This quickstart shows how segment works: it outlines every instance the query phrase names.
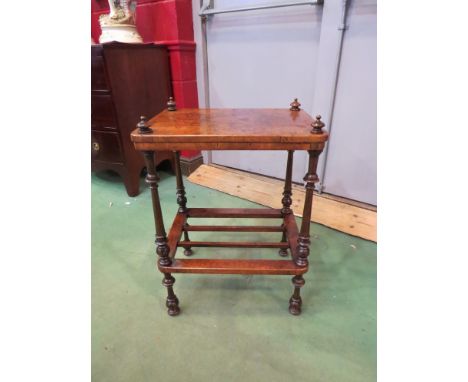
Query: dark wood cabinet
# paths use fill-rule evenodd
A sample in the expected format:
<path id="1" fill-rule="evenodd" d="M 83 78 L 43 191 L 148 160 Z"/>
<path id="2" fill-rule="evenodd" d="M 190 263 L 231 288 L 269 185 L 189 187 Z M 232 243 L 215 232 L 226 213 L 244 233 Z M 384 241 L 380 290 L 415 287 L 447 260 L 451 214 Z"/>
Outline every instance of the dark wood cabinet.
<path id="1" fill-rule="evenodd" d="M 143 157 L 134 147 L 130 140 L 130 134 L 135 128 L 140 116 L 144 115 L 150 118 L 163 110 L 166 106 L 168 99 L 172 94 L 168 53 L 166 47 L 149 44 L 125 44 L 116 42 L 100 45 L 92 45 L 91 50 L 91 147 L 92 171 L 112 170 L 118 173 L 122 177 L 129 196 L 136 196 L 139 192 L 140 175 L 145 165 Z M 156 166 L 164 160 L 169 160 L 173 169 L 173 157 L 171 151 L 159 151 L 155 153 Z"/>

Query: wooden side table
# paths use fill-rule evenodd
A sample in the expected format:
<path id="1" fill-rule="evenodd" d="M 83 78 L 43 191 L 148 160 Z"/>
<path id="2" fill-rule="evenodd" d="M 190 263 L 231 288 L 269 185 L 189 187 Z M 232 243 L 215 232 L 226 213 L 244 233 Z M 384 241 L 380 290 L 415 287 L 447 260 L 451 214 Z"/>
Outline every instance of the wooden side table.
<path id="1" fill-rule="evenodd" d="M 318 158 L 329 136 L 323 129 L 324 125 L 318 116 L 314 119 L 301 109 L 296 99 L 289 109 L 185 109 L 177 110 L 174 102 L 171 98 L 167 108 L 148 122 L 143 116 L 131 136 L 136 149 L 142 151 L 147 165 L 146 182 L 150 185 L 156 230 L 156 252 L 159 256 L 158 268 L 164 274 L 163 285 L 169 290 L 166 302 L 169 316 L 179 315 L 179 301 L 173 290 L 174 281 L 173 273 L 293 275 L 294 292 L 289 301 L 289 312 L 295 316 L 301 313 L 300 289 L 305 283 L 303 274 L 307 272 L 310 240 L 309 233 L 314 185 L 318 180 L 316 172 Z M 188 208 L 180 167 L 180 150 L 288 150 L 285 183 L 281 209 Z M 178 210 L 168 236 L 165 231 L 158 190 L 158 176 L 155 171 L 154 151 L 169 150 L 174 152 L 176 173 Z M 178 247 L 184 248 L 184 255 L 191 256 L 193 247 L 270 248 L 278 248 L 280 256 L 286 259 L 267 260 L 263 259 L 176 259 L 175 255 Z M 306 193 L 301 227 L 299 232 L 291 207 L 291 181 L 294 150 L 307 150 L 309 155 L 308 171 L 304 178 Z M 210 242 L 189 240 L 189 231 L 260 232 L 277 232 L 283 234 L 280 242 Z M 247 226 L 189 225 L 187 221 L 197 218 L 264 218 L 279 219 L 282 223 L 275 226 Z"/>

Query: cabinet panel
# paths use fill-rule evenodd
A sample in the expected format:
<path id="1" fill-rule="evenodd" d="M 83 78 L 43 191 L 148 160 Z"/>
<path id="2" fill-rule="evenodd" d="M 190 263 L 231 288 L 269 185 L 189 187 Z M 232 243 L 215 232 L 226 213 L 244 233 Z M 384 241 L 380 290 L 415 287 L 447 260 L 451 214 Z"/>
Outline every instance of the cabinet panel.
<path id="1" fill-rule="evenodd" d="M 117 130 L 117 124 L 115 116 L 114 107 L 112 99 L 110 95 L 98 95 L 92 94 L 91 105 L 91 111 L 92 115 L 91 117 L 92 129 L 103 130 Z"/>
<path id="2" fill-rule="evenodd" d="M 101 171 L 109 169 L 117 172 L 122 176 L 128 195 L 135 196 L 139 194 L 140 178 L 141 171 L 145 166 L 143 157 L 140 152 L 136 151 L 130 139 L 130 133 L 135 127 L 141 115 L 146 115 L 149 119 L 165 108 L 168 98 L 172 94 L 171 87 L 170 72 L 167 48 L 150 44 L 136 44 L 112 42 L 101 45 L 91 45 L 91 68 L 92 72 L 91 89 L 91 121 L 92 139 L 91 143 L 92 167 L 95 171 Z M 160 160 L 173 157 L 171 152 L 158 153 L 156 157 Z"/>
<path id="3" fill-rule="evenodd" d="M 91 152 L 92 160 L 109 162 L 116 163 L 123 163 L 123 155 L 120 141 L 118 133 L 107 132 L 97 131 L 91 131 Z"/>
<path id="4" fill-rule="evenodd" d="M 91 90 L 106 90 L 106 91 L 110 90 L 107 80 L 105 69 L 104 60 L 102 54 L 102 49 L 92 49 L 91 60 Z"/>

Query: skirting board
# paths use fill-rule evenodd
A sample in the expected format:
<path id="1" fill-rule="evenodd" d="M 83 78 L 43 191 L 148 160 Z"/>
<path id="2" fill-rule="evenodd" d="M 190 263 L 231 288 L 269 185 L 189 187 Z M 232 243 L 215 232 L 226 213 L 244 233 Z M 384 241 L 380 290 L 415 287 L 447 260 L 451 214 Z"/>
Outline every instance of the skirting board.
<path id="1" fill-rule="evenodd" d="M 181 157 L 180 160 L 181 170 L 182 174 L 188 176 L 192 173 L 202 164 L 203 164 L 203 159 L 202 155 L 199 155 L 193 158 L 187 158 Z"/>
<path id="2" fill-rule="evenodd" d="M 188 180 L 193 183 L 210 188 L 260 204 L 266 206 L 274 208 L 280 208 L 284 183 L 279 180 L 218 166 L 202 165 L 189 176 Z M 311 221 L 321 224 L 348 234 L 376 242 L 376 221 L 377 211 L 360 207 L 315 194 L 313 204 Z M 305 192 L 303 187 L 293 184 L 292 189 L 292 208 L 296 216 L 302 216 Z"/>

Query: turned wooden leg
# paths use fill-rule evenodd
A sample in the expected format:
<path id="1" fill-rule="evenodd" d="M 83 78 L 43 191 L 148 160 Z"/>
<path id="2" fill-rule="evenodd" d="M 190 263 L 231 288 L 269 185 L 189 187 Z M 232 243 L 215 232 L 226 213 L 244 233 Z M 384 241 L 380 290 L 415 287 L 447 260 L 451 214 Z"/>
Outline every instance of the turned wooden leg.
<path id="1" fill-rule="evenodd" d="M 292 282 L 294 286 L 294 291 L 289 301 L 289 312 L 294 315 L 299 315 L 301 312 L 302 300 L 300 294 L 300 288 L 305 284 L 305 280 L 303 279 L 302 275 L 297 275 L 292 278 Z"/>
<path id="2" fill-rule="evenodd" d="M 181 169 L 180 162 L 180 152 L 178 151 L 174 151 L 174 159 L 176 178 L 176 186 L 177 190 L 176 192 L 177 198 L 177 202 L 179 206 L 178 212 L 186 212 L 186 205 L 187 201 L 186 194 L 183 182 Z"/>
<path id="3" fill-rule="evenodd" d="M 316 172 L 318 160 L 321 151 L 311 150 L 309 152 L 309 158 L 308 171 L 304 178 L 306 191 L 305 198 L 301 228 L 298 239 L 297 252 L 295 258 L 295 263 L 300 266 L 308 266 L 308 260 L 310 240 L 310 224 L 312 209 L 313 192 L 315 187 L 313 184 L 319 180 Z"/>
<path id="4" fill-rule="evenodd" d="M 176 175 L 177 193 L 176 191 L 177 198 L 177 202 L 179 206 L 178 212 L 186 212 L 187 208 L 186 205 L 187 201 L 185 189 L 182 176 L 180 161 L 180 151 L 174 151 L 174 166 Z M 189 256 L 193 254 L 191 247 L 184 247 L 184 255 Z M 190 241 L 188 233 L 185 229 L 183 232 L 184 237 L 184 241 Z M 188 226 L 188 224 L 185 225 Z"/>
<path id="5" fill-rule="evenodd" d="M 283 206 L 281 211 L 283 215 L 289 214 L 293 212 L 290 207 L 292 203 L 292 174 L 293 158 L 294 150 L 288 150 L 288 154 L 286 172 L 282 203 Z M 288 255 L 287 249 L 279 249 L 279 255 L 284 257 Z M 286 242 L 287 238 L 286 236 L 286 232 L 283 232 L 281 242 Z"/>
<path id="6" fill-rule="evenodd" d="M 156 231 L 156 252 L 159 257 L 159 264 L 162 266 L 169 266 L 172 262 L 168 255 L 169 253 L 169 248 L 167 244 L 167 239 L 162 214 L 158 190 L 158 185 L 157 183 L 159 179 L 156 173 L 154 161 L 154 151 L 144 151 L 144 156 L 147 168 L 146 182 L 149 184 L 151 192 L 153 209 Z"/>
<path id="7" fill-rule="evenodd" d="M 175 316 L 179 314 L 180 313 L 180 309 L 178 305 L 179 301 L 173 290 L 173 286 L 175 282 L 175 278 L 169 273 L 164 273 L 163 284 L 167 289 L 168 293 L 168 295 L 166 301 L 166 305 L 168 309 L 168 314 L 171 316 Z"/>

